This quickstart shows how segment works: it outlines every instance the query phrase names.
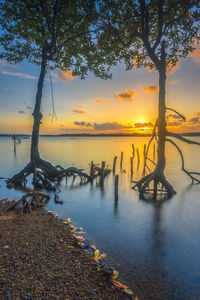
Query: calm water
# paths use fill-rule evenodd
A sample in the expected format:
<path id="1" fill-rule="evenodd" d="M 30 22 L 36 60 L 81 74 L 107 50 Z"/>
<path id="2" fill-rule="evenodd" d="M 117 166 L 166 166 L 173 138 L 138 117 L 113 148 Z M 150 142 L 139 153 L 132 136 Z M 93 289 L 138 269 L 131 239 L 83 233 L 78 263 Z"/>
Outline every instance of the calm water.
<path id="1" fill-rule="evenodd" d="M 135 160 L 133 179 L 140 179 L 143 162 L 142 155 L 144 142 L 146 144 L 149 138 L 116 137 L 66 138 L 41 138 L 40 145 L 41 156 L 55 164 L 60 164 L 66 167 L 75 166 L 89 170 L 89 163 L 92 159 L 96 164 L 106 159 L 106 163 L 112 166 L 113 156 L 118 155 L 117 172 L 120 176 L 119 181 L 119 198 L 116 204 L 114 200 L 114 182 L 112 173 L 105 181 L 103 189 L 96 183 L 79 186 L 71 186 L 71 181 L 61 183 L 60 199 L 64 201 L 64 205 L 54 204 L 53 195 L 46 207 L 59 213 L 60 217 L 71 217 L 73 223 L 83 227 L 89 239 L 93 241 L 100 250 L 108 253 L 107 262 L 112 265 L 120 272 L 120 280 L 128 284 L 138 295 L 140 299 L 200 299 L 200 185 L 190 186 L 190 181 L 181 170 L 181 163 L 177 152 L 171 145 L 167 145 L 166 152 L 167 163 L 166 176 L 177 192 L 173 198 L 161 204 L 148 203 L 138 199 L 137 192 L 131 189 L 130 166 L 130 158 L 132 154 L 132 144 L 139 148 L 141 159 L 139 169 Z M 17 146 L 17 157 L 13 156 L 13 146 L 10 138 L 0 138 L 0 176 L 9 177 L 22 168 L 29 159 L 30 140 L 22 140 L 21 144 Z M 200 171 L 200 147 L 185 144 L 179 143 L 184 153 L 186 168 L 193 171 Z M 6 190 L 4 180 L 0 180 L 0 199 L 7 197 L 17 198 L 21 197 L 22 191 Z M 123 173 L 119 169 L 119 159 L 121 151 L 124 151 Z"/>

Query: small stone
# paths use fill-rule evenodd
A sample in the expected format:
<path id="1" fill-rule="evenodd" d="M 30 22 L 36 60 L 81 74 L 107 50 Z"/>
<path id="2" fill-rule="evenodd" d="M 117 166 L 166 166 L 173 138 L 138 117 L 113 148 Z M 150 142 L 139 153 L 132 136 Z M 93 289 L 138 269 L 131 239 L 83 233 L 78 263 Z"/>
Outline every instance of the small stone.
<path id="1" fill-rule="evenodd" d="M 3 245 L 3 249 L 9 249 L 9 245 L 5 245 L 4 247 Z"/>

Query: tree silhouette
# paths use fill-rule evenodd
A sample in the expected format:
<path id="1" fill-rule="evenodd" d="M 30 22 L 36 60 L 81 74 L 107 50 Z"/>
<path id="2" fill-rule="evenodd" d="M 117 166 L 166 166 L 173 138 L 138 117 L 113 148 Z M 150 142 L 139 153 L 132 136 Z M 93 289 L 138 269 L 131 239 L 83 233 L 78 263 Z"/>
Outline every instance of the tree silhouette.
<path id="1" fill-rule="evenodd" d="M 189 172 L 185 170 L 183 156 L 181 151 L 174 141 L 166 136 L 171 136 L 184 142 L 192 144 L 200 144 L 200 143 L 189 140 L 179 135 L 167 131 L 166 126 L 166 111 L 171 110 L 184 118 L 175 109 L 166 107 L 165 99 L 166 87 L 166 70 L 168 66 L 174 67 L 180 59 L 186 57 L 188 53 L 194 50 L 195 43 L 200 37 L 198 33 L 199 27 L 200 6 L 199 1 L 174 0 L 141 0 L 137 1 L 129 0 L 112 0 L 104 1 L 98 0 L 98 7 L 99 16 L 96 28 L 98 35 L 97 44 L 95 45 L 97 50 L 91 58 L 91 62 L 95 68 L 95 64 L 101 60 L 102 65 L 107 65 L 111 66 L 122 60 L 124 61 L 127 70 L 131 70 L 134 66 L 139 67 L 145 66 L 150 69 L 156 69 L 159 74 L 159 94 L 158 117 L 154 128 L 152 137 L 149 142 L 146 153 L 144 171 L 146 174 L 146 166 L 148 158 L 148 153 L 151 142 L 155 137 L 158 146 L 157 150 L 158 156 L 155 170 L 141 178 L 132 188 L 139 188 L 139 194 L 141 198 L 148 192 L 152 192 L 155 200 L 159 192 L 164 193 L 167 197 L 171 197 L 175 192 L 173 188 L 164 176 L 165 162 L 165 143 L 170 142 L 177 148 L 181 156 L 182 162 L 182 170 L 186 172 L 190 177 L 192 181 L 200 183 L 197 172 Z"/>
<path id="2" fill-rule="evenodd" d="M 14 184 L 19 185 L 26 182 L 26 177 L 33 172 L 33 184 L 37 186 L 44 186 L 48 188 L 54 188 L 50 182 L 71 174 L 76 174 L 80 175 L 82 179 L 90 179 L 90 176 L 75 168 L 64 169 L 60 167 L 55 168 L 52 164 L 40 158 L 38 145 L 39 139 L 39 130 L 42 118 L 41 109 L 41 105 L 42 93 L 45 76 L 48 70 L 58 68 L 65 71 L 70 70 L 74 76 L 79 75 L 82 79 L 88 73 L 89 66 L 86 58 L 88 54 L 88 49 L 92 36 L 90 28 L 91 23 L 94 16 L 95 8 L 94 1 L 68 0 L 23 0 L 6 0 L 0 2 L 0 20 L 1 28 L 0 43 L 2 47 L 1 57 L 12 63 L 18 63 L 25 59 L 32 63 L 40 66 L 40 72 L 33 115 L 34 121 L 32 133 L 30 161 L 24 169 L 8 180 L 8 184 Z M 104 79 L 108 76 L 102 70 L 101 75 Z"/>

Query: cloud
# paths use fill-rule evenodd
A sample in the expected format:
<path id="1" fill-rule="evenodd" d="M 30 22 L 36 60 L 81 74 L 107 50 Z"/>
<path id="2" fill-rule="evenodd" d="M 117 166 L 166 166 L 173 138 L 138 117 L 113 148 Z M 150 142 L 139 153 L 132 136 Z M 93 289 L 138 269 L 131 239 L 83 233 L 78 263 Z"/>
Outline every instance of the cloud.
<path id="1" fill-rule="evenodd" d="M 74 109 L 71 111 L 79 114 L 82 114 L 87 113 L 81 109 Z"/>
<path id="2" fill-rule="evenodd" d="M 64 124 L 62 124 L 58 125 L 62 128 L 64 127 Z"/>
<path id="3" fill-rule="evenodd" d="M 124 102 L 132 102 L 135 96 L 137 96 L 137 93 L 134 91 L 130 89 L 126 89 L 124 92 L 116 94 L 114 96 L 116 100 Z"/>
<path id="4" fill-rule="evenodd" d="M 170 114 L 166 116 L 166 119 L 172 118 L 173 119 L 178 119 L 179 121 L 179 119 L 182 120 L 183 120 L 179 115 L 175 114 Z"/>
<path id="5" fill-rule="evenodd" d="M 178 80 L 173 80 L 168 83 L 171 85 L 176 85 L 178 82 Z"/>
<path id="6" fill-rule="evenodd" d="M 178 126 L 183 125 L 183 122 L 177 121 L 179 122 L 175 121 L 173 122 L 169 122 L 168 121 L 167 126 Z"/>
<path id="7" fill-rule="evenodd" d="M 139 122 L 134 124 L 135 128 L 140 128 L 149 127 L 153 127 L 153 124 L 151 122 L 141 123 Z"/>
<path id="8" fill-rule="evenodd" d="M 27 109 L 34 109 L 30 106 L 26 106 Z"/>
<path id="9" fill-rule="evenodd" d="M 93 124 L 94 130 L 115 130 L 132 128 L 132 126 L 130 125 L 124 125 L 117 122 L 109 122 L 105 123 L 95 123 Z"/>
<path id="10" fill-rule="evenodd" d="M 0 71 L 2 74 L 14 76 L 20 77 L 26 79 L 37 79 L 37 77 L 23 73 L 16 72 L 12 72 L 3 70 L 1 71 Z"/>
<path id="11" fill-rule="evenodd" d="M 103 101 L 101 99 L 97 98 L 91 101 L 94 101 L 92 102 L 98 103 L 102 103 Z"/>
<path id="12" fill-rule="evenodd" d="M 97 131 L 110 130 L 120 130 L 125 129 L 132 128 L 132 125 L 124 125 L 115 121 L 114 122 L 98 123 L 87 123 L 83 121 L 79 122 L 80 121 L 75 121 L 74 124 L 83 127 L 90 127 Z"/>
<path id="13" fill-rule="evenodd" d="M 200 121 L 200 117 L 195 117 L 191 118 L 188 122 L 195 123 L 199 123 Z"/>
<path id="14" fill-rule="evenodd" d="M 178 62 L 177 63 L 174 67 L 172 64 L 173 63 L 168 63 L 168 66 L 166 72 L 167 75 L 172 75 L 176 70 L 180 68 L 180 61 Z"/>
<path id="15" fill-rule="evenodd" d="M 18 111 L 19 114 L 24 114 L 26 113 L 22 110 Z"/>
<path id="16" fill-rule="evenodd" d="M 83 121 L 80 122 L 76 121 L 73 123 L 78 126 L 88 127 L 92 127 L 92 124 L 91 123 L 87 123 Z"/>
<path id="17" fill-rule="evenodd" d="M 61 79 L 62 81 L 67 82 L 72 80 L 76 77 L 74 77 L 71 70 L 64 71 L 60 70 L 55 74 L 55 76 L 57 79 Z"/>
<path id="18" fill-rule="evenodd" d="M 153 94 L 159 93 L 158 92 L 158 87 L 155 85 L 149 85 L 151 86 L 144 87 L 142 90 L 144 93 Z"/>
<path id="19" fill-rule="evenodd" d="M 200 49 L 195 49 L 194 51 L 189 54 L 189 56 L 195 63 L 200 64 Z"/>

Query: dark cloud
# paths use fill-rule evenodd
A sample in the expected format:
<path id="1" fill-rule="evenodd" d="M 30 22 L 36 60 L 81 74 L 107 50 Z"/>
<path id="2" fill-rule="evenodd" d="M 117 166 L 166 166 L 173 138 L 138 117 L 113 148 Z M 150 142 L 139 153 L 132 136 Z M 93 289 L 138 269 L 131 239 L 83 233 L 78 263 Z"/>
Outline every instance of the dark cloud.
<path id="1" fill-rule="evenodd" d="M 175 121 L 173 122 L 169 122 L 168 121 L 167 126 L 179 126 L 184 124 L 180 121 Z"/>
<path id="2" fill-rule="evenodd" d="M 88 127 L 92 127 L 92 124 L 91 123 L 87 123 L 83 121 L 79 122 L 80 121 L 75 121 L 74 124 L 78 126 Z"/>
<path id="3" fill-rule="evenodd" d="M 64 127 L 64 124 L 62 124 L 58 125 L 62 128 Z"/>
<path id="4" fill-rule="evenodd" d="M 124 102 L 132 102 L 134 98 L 137 94 L 134 90 L 128 89 L 127 88 L 124 92 L 116 94 L 114 96 L 116 100 Z"/>
<path id="5" fill-rule="evenodd" d="M 175 114 L 170 114 L 166 116 L 166 118 L 167 120 L 171 118 L 172 119 L 179 120 L 179 122 L 183 122 L 184 121 L 179 115 Z"/>
<path id="6" fill-rule="evenodd" d="M 24 114 L 26 113 L 22 110 L 18 111 L 19 114 Z"/>
<path id="7" fill-rule="evenodd" d="M 30 106 L 26 106 L 27 109 L 34 109 Z"/>
<path id="8" fill-rule="evenodd" d="M 153 127 L 153 124 L 150 122 L 142 123 L 139 122 L 134 124 L 135 126 L 135 128 L 140 128 L 149 127 Z"/>
<path id="9" fill-rule="evenodd" d="M 71 111 L 79 114 L 82 114 L 87 113 L 81 109 L 74 109 Z"/>
<path id="10" fill-rule="evenodd" d="M 93 124 L 94 130 L 115 130 L 132 128 L 132 126 L 130 125 L 124 125 L 117 122 L 109 122 L 105 123 L 95 123 Z"/>
<path id="11" fill-rule="evenodd" d="M 199 123 L 200 121 L 200 117 L 193 117 L 193 118 L 188 121 L 194 123 Z"/>
<path id="12" fill-rule="evenodd" d="M 99 123 L 87 123 L 83 121 L 79 122 L 80 121 L 75 121 L 74 124 L 79 126 L 86 127 L 90 127 L 97 131 L 104 130 L 118 130 L 132 128 L 132 125 L 124 125 L 117 122 L 113 122 Z"/>

